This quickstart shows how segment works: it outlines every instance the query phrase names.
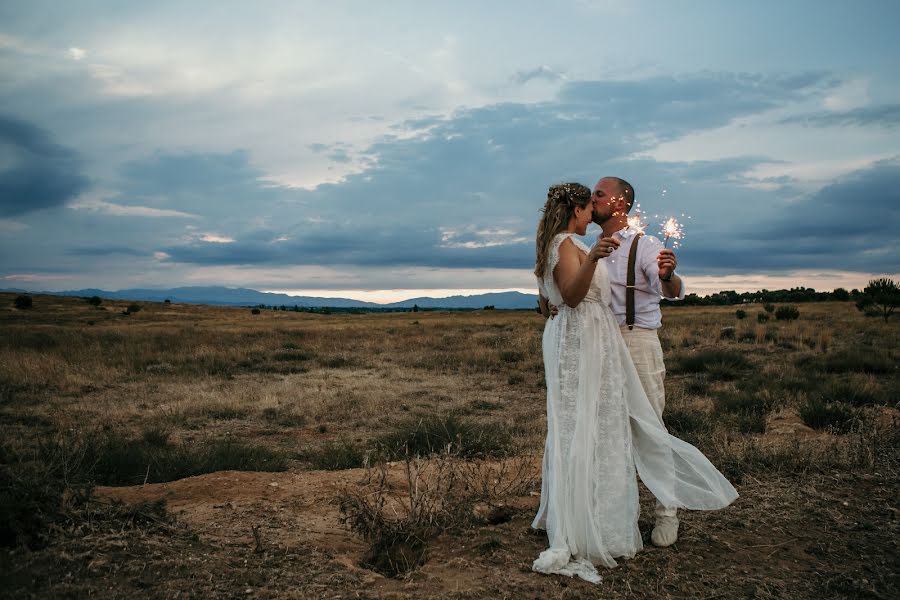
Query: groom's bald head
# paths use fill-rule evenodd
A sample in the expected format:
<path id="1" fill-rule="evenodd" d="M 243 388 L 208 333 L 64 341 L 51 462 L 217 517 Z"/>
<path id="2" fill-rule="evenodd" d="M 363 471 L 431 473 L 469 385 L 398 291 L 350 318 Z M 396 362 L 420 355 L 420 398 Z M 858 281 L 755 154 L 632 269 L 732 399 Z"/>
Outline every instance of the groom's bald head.
<path id="1" fill-rule="evenodd" d="M 634 189 L 626 180 L 616 177 L 604 177 L 598 181 L 594 187 L 592 195 L 593 211 L 592 221 L 604 228 L 624 222 L 634 203 Z"/>
<path id="2" fill-rule="evenodd" d="M 621 197 L 625 203 L 626 209 L 626 213 L 630 211 L 634 204 L 635 195 L 634 188 L 626 180 L 616 177 L 604 177 L 601 182 L 607 181 L 616 192 L 616 195 Z"/>

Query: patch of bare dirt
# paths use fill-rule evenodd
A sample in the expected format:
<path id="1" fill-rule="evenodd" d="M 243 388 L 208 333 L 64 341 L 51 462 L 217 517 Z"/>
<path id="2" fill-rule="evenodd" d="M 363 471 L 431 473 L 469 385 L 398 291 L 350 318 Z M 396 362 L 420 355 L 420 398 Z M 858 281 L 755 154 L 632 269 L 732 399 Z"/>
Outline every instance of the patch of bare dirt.
<path id="1" fill-rule="evenodd" d="M 602 573 L 604 581 L 597 586 L 563 577 L 538 575 L 530 570 L 532 560 L 546 547 L 546 535 L 529 527 L 539 499 L 532 493 L 509 502 L 510 520 L 494 525 L 485 524 L 442 536 L 428 545 L 425 564 L 401 579 L 389 579 L 359 566 L 366 545 L 341 525 L 335 498 L 343 487 L 362 484 L 364 469 L 330 472 L 272 473 L 220 472 L 162 484 L 96 490 L 101 498 L 132 504 L 164 499 L 177 525 L 141 531 L 96 533 L 39 551 L 3 567 L 11 570 L 12 597 L 121 597 L 133 594 L 149 597 L 368 598 L 772 598 L 892 598 L 900 591 L 898 485 L 876 474 L 788 477 L 765 481 L 749 478 L 739 487 L 740 499 L 722 512 L 683 512 L 679 543 L 665 550 L 647 545 L 638 556 Z M 641 530 L 649 537 L 653 498 L 643 493 Z"/>
<path id="2" fill-rule="evenodd" d="M 790 407 L 772 413 L 768 416 L 766 424 L 766 436 L 790 436 L 802 438 L 809 437 L 820 437 L 825 434 L 816 431 L 805 424 L 796 408 Z"/>

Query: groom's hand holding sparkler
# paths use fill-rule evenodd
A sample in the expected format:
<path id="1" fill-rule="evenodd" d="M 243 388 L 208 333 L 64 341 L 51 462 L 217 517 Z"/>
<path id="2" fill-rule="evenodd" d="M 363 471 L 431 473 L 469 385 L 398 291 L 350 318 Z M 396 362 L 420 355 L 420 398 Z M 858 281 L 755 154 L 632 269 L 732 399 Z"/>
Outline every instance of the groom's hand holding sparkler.
<path id="1" fill-rule="evenodd" d="M 657 259 L 659 271 L 659 277 L 661 284 L 663 295 L 670 298 L 674 298 L 680 296 L 681 286 L 681 280 L 674 272 L 677 266 L 677 259 L 673 250 L 669 249 L 664 249 L 659 252 Z"/>
<path id="2" fill-rule="evenodd" d="M 683 226 L 673 217 L 669 217 L 662 225 L 661 235 L 665 236 L 664 249 L 660 251 L 657 260 L 662 291 L 665 297 L 674 298 L 680 296 L 681 288 L 681 280 L 674 272 L 677 265 L 677 259 L 673 250 L 669 250 L 667 246 L 670 238 L 673 242 L 673 247 L 677 248 L 683 236 Z"/>

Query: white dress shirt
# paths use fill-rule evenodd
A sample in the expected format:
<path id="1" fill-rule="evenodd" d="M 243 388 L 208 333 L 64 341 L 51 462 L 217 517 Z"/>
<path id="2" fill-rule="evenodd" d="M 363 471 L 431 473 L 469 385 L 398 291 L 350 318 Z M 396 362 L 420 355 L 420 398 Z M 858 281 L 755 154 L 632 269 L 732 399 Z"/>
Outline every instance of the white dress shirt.
<path id="1" fill-rule="evenodd" d="M 660 301 L 663 297 L 657 260 L 658 255 L 664 244 L 655 237 L 646 234 L 639 239 L 635 273 L 635 327 L 650 329 L 659 329 L 662 324 L 661 320 Z M 614 238 L 620 241 L 620 246 L 607 257 L 601 260 L 606 261 L 610 281 L 612 301 L 611 307 L 621 326 L 626 324 L 626 308 L 625 304 L 628 258 L 635 231 L 627 227 L 613 234 Z M 685 295 L 685 286 L 682 280 L 679 296 L 667 300 L 682 300 Z"/>

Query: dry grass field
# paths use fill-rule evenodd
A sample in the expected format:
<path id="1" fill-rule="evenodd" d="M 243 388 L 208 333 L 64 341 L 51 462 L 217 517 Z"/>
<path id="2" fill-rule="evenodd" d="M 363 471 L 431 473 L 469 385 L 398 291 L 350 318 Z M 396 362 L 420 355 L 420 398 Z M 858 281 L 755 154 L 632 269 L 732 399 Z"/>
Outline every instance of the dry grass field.
<path id="1" fill-rule="evenodd" d="M 545 419 L 540 315 L 525 311 L 436 312 L 331 315 L 140 302 L 141 311 L 125 315 L 128 302 L 106 301 L 97 308 L 78 298 L 35 296 L 33 309 L 15 310 L 13 294 L 0 294 L 0 585 L 8 598 L 32 597 L 493 598 L 900 598 L 900 420 L 900 324 L 863 317 L 850 303 L 799 304 L 799 320 L 757 322 L 763 306 L 750 305 L 745 319 L 736 319 L 735 307 L 665 308 L 662 337 L 668 367 L 666 423 L 672 432 L 698 446 L 733 482 L 742 496 L 724 511 L 683 513 L 680 540 L 668 550 L 647 546 L 636 558 L 604 572 L 601 585 L 531 573 L 530 563 L 545 546 L 546 536 L 528 529 L 538 502 Z M 652 499 L 643 491 L 641 530 L 649 541 Z"/>

